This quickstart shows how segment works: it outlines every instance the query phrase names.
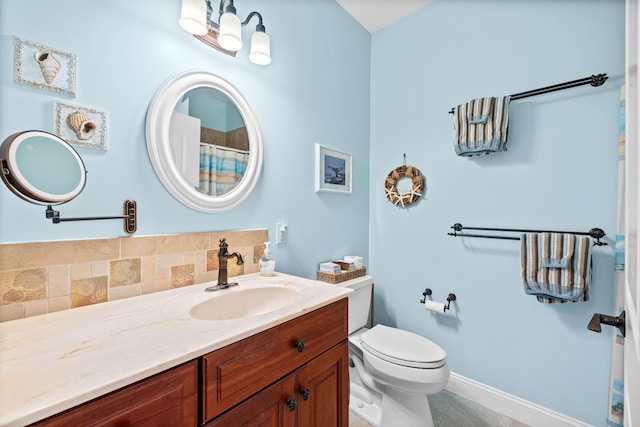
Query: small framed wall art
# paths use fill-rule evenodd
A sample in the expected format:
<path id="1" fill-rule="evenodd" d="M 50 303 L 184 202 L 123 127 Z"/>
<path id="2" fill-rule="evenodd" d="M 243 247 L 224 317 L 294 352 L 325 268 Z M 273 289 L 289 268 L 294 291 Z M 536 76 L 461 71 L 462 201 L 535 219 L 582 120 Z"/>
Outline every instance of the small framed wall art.
<path id="1" fill-rule="evenodd" d="M 58 101 L 54 101 L 54 133 L 58 136 L 71 144 L 82 147 L 107 150 L 107 112 L 91 107 L 65 103 Z"/>
<path id="2" fill-rule="evenodd" d="M 14 78 L 17 83 L 37 88 L 72 96 L 76 97 L 76 55 L 32 41 L 25 40 L 15 37 L 14 66 Z"/>
<path id="3" fill-rule="evenodd" d="M 352 158 L 351 154 L 321 145 L 317 143 L 315 145 L 315 192 L 322 192 L 347 193 L 352 193 Z"/>

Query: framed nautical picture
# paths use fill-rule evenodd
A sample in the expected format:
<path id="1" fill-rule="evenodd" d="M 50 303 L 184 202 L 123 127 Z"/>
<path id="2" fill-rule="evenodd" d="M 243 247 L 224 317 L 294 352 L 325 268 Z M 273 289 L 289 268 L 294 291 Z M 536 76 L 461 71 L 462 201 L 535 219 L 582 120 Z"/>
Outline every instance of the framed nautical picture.
<path id="1" fill-rule="evenodd" d="M 352 193 L 352 158 L 351 154 L 315 143 L 315 192 Z"/>
<path id="2" fill-rule="evenodd" d="M 76 96 L 76 55 L 39 43 L 21 39 L 15 36 L 14 67 L 14 78 L 17 83 L 74 97 Z"/>

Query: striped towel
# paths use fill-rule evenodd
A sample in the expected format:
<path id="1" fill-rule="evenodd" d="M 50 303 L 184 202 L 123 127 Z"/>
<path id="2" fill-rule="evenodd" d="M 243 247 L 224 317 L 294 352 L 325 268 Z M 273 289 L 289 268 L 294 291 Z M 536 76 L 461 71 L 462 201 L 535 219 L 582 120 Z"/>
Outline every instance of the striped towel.
<path id="1" fill-rule="evenodd" d="M 589 301 L 591 278 L 591 250 L 592 246 L 589 237 L 565 233 L 526 233 L 521 235 L 521 275 L 525 292 L 530 295 L 536 295 L 539 302 L 548 303 L 559 303 Z"/>
<path id="2" fill-rule="evenodd" d="M 457 156 L 474 156 L 506 151 L 506 147 L 508 127 L 508 113 L 510 96 L 496 97 L 479 98 L 457 106 L 454 110 L 454 125 L 455 139 L 454 146 Z"/>

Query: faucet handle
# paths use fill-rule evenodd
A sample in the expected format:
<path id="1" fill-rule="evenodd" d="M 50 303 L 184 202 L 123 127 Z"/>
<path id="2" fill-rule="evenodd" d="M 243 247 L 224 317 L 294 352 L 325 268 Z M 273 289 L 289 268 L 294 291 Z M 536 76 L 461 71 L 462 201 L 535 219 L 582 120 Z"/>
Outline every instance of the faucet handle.
<path id="1" fill-rule="evenodd" d="M 228 243 L 226 242 L 226 238 L 222 237 L 219 241 L 219 255 L 226 255 L 228 252 Z"/>

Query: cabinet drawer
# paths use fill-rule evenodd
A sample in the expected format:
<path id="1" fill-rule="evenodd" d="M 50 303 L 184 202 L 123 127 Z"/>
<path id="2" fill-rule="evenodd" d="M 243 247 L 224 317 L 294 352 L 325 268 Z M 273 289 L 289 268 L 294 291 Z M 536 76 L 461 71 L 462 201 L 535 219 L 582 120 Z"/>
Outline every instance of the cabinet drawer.
<path id="1" fill-rule="evenodd" d="M 347 338 L 348 324 L 347 297 L 338 301 L 260 333 L 203 356 L 203 423 L 211 419 L 265 387 Z"/>
<path id="2" fill-rule="evenodd" d="M 135 426 L 164 427 L 195 427 L 197 423 L 197 361 L 192 361 L 81 405 L 32 425 L 36 427 L 99 426 L 106 427 Z"/>

